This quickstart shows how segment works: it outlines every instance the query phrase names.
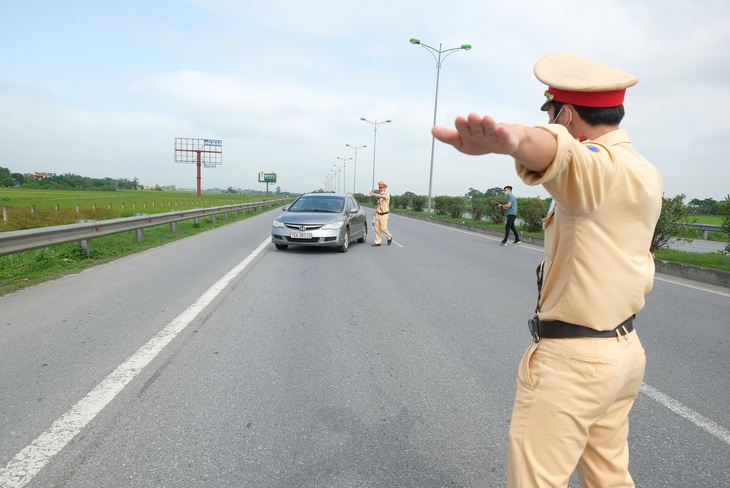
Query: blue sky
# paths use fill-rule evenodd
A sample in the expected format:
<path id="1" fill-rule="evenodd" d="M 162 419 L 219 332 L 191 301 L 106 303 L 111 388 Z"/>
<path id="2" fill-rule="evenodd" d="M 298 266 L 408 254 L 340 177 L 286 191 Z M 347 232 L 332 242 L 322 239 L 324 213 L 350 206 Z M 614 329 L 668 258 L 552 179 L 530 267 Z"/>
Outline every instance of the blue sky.
<path id="1" fill-rule="evenodd" d="M 636 148 L 661 170 L 667 196 L 722 199 L 730 193 L 730 125 L 725 121 L 730 105 L 730 3 L 723 1 L 668 0 L 658 4 L 620 0 L 593 2 L 570 0 L 483 2 L 381 1 L 357 2 L 345 0 L 244 2 L 229 0 L 197 1 L 25 1 L 3 1 L 3 28 L 0 32 L 0 164 L 16 172 L 73 173 L 91 177 L 138 178 L 141 183 L 195 188 L 195 166 L 174 163 L 174 137 L 210 138 L 223 140 L 223 165 L 202 171 L 202 187 L 266 188 L 256 180 L 260 171 L 277 173 L 281 190 L 304 192 L 339 184 L 347 190 L 368 191 L 373 179 L 373 127 L 359 119 L 393 121 L 378 127 L 374 180 L 386 180 L 392 193 L 428 193 L 436 71 L 436 60 L 424 49 L 407 42 L 412 37 L 444 49 L 467 43 L 474 47 L 444 59 L 440 75 L 437 124 L 452 125 L 455 117 L 472 112 L 491 115 L 500 121 L 536 125 L 547 121 L 540 109 L 544 88 L 531 73 L 536 60 L 555 51 L 576 53 L 624 69 L 641 79 L 627 94 L 624 124 Z M 517 179 L 511 158 L 503 156 L 469 157 L 437 142 L 434 158 L 433 195 L 453 195 L 511 184 L 518 196 L 548 196 L 541 187 L 527 187 Z M 346 144 L 358 146 L 357 161 L 348 158 L 343 172 L 332 178 L 342 160 L 356 155 Z"/>

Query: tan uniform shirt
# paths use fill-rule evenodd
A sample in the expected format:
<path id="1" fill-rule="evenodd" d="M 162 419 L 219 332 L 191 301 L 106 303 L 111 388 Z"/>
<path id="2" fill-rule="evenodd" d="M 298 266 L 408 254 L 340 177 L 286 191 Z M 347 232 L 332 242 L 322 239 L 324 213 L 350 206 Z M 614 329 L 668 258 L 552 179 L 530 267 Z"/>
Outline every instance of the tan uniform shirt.
<path id="1" fill-rule="evenodd" d="M 554 210 L 543 220 L 545 228 L 545 264 L 539 316 L 541 320 L 560 320 L 601 330 L 610 330 L 644 307 L 646 295 L 653 286 L 654 264 L 649 248 L 655 227 L 661 211 L 663 188 L 657 169 L 634 150 L 625 130 L 615 130 L 593 141 L 577 142 L 563 126 L 552 124 L 538 127 L 555 134 L 558 144 L 556 157 L 544 173 L 532 172 L 516 161 L 516 168 L 520 177 L 528 185 L 542 184 L 556 202 Z"/>
<path id="2" fill-rule="evenodd" d="M 383 193 L 382 195 L 386 198 L 380 198 L 378 199 L 378 203 L 377 212 L 380 213 L 385 213 L 389 212 L 389 208 L 390 196 L 388 193 Z"/>

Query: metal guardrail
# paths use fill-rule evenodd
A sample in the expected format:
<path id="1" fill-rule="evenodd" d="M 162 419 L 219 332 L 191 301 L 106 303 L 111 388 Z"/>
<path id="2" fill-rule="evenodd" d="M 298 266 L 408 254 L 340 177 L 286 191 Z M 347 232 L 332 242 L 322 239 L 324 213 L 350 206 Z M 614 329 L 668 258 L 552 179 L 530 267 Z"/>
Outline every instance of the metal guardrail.
<path id="1" fill-rule="evenodd" d="M 175 223 L 186 220 L 195 219 L 206 216 L 213 216 L 230 212 L 244 211 L 248 209 L 277 205 L 289 201 L 290 199 L 275 200 L 217 207 L 202 208 L 145 215 L 124 218 L 84 222 L 66 225 L 45 227 L 18 231 L 0 232 L 0 256 L 6 255 L 73 242 L 79 242 L 86 251 L 90 253 L 90 241 L 95 238 L 119 233 L 136 231 L 138 240 L 142 240 L 142 229 L 165 224 L 170 224 L 175 232 Z"/>
<path id="2" fill-rule="evenodd" d="M 721 226 L 717 225 L 701 224 L 695 223 L 687 224 L 687 226 L 694 229 L 702 232 L 702 239 L 707 240 L 709 232 L 721 232 Z"/>

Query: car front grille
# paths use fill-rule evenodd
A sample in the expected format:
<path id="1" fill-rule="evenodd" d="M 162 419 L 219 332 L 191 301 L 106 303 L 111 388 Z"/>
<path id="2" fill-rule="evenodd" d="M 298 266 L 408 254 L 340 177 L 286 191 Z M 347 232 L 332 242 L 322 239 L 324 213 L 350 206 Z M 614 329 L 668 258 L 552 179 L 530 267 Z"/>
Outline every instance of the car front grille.
<path id="1" fill-rule="evenodd" d="M 308 231 L 320 229 L 322 226 L 322 224 L 285 224 L 286 228 L 299 231 Z"/>

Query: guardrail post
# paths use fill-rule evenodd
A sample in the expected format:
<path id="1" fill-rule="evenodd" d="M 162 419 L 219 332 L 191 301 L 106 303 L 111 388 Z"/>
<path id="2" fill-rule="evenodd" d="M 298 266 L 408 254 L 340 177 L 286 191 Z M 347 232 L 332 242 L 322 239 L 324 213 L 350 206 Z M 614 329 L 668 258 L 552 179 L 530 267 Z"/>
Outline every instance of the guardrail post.
<path id="1" fill-rule="evenodd" d="M 80 246 L 84 252 L 87 258 L 90 258 L 91 254 L 91 240 L 89 239 L 85 239 L 78 241 L 78 242 Z M 76 220 L 76 223 L 82 223 L 93 222 L 93 220 L 85 219 L 81 219 L 83 220 Z"/>
<path id="2" fill-rule="evenodd" d="M 85 253 L 86 257 L 89 258 L 91 254 L 91 241 L 85 239 L 80 241 L 79 240 L 79 244 Z"/>
<path id="3" fill-rule="evenodd" d="M 177 222 L 171 222 L 170 225 L 170 229 L 171 233 L 176 233 L 177 231 Z"/>
<path id="4" fill-rule="evenodd" d="M 8 221 L 8 206 L 3 206 L 3 221 L 6 222 Z"/>
<path id="5" fill-rule="evenodd" d="M 144 229 L 140 228 L 139 229 L 135 229 L 135 235 L 137 242 L 143 242 L 144 238 Z"/>
<path id="6" fill-rule="evenodd" d="M 214 226 L 216 223 L 216 214 L 211 214 L 211 222 Z"/>

